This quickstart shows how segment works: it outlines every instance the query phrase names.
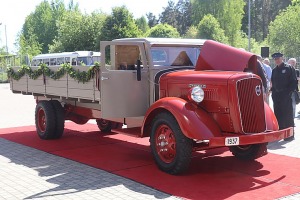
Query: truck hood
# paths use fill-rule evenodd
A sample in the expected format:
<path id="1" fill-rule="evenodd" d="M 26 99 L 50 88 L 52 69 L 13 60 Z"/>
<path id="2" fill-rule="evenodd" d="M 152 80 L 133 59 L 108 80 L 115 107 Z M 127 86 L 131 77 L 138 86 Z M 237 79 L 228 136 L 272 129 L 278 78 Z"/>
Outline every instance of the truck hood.
<path id="1" fill-rule="evenodd" d="M 211 40 L 206 40 L 202 48 L 199 56 L 197 62 L 195 70 L 197 71 L 206 70 L 211 70 L 232 71 L 250 71 L 257 74 L 256 69 L 257 58 L 255 54 L 236 48 Z"/>

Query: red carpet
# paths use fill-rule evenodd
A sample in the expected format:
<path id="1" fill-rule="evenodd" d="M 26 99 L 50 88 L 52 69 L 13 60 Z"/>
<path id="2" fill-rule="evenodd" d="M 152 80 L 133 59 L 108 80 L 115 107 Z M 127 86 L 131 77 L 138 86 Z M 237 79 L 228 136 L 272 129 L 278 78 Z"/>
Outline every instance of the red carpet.
<path id="1" fill-rule="evenodd" d="M 38 138 L 34 126 L 0 129 L 0 137 L 21 144 L 56 155 L 80 162 L 136 181 L 170 194 L 188 199 L 207 199 L 211 200 L 232 199 L 274 199 L 295 193 L 300 192 L 300 173 L 298 172 L 300 164 L 300 159 L 272 154 L 270 153 L 254 162 L 243 162 L 236 159 L 228 152 L 226 148 L 194 153 L 190 168 L 186 174 L 179 176 L 174 176 L 163 173 L 156 166 L 150 152 L 148 138 L 135 138 L 130 136 L 119 134 L 102 135 L 98 130 L 97 126 L 92 124 L 78 125 L 70 122 L 66 124 L 64 136 L 59 140 L 45 141 Z"/>

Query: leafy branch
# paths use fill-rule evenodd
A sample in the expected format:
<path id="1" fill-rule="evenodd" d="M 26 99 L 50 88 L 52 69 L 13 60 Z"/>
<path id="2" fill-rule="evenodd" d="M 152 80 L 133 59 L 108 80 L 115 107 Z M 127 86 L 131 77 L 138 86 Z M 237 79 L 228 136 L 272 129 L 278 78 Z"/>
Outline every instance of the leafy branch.
<path id="1" fill-rule="evenodd" d="M 7 73 L 8 77 L 13 79 L 16 80 L 20 80 L 26 73 L 31 79 L 36 80 L 39 76 L 43 75 L 55 80 L 59 79 L 65 75 L 65 74 L 69 74 L 71 78 L 83 83 L 90 81 L 94 76 L 95 75 L 95 71 L 99 71 L 100 67 L 99 63 L 95 63 L 95 65 L 90 67 L 87 71 L 82 71 L 76 70 L 68 63 L 64 64 L 63 64 L 59 67 L 57 71 L 54 71 L 46 65 L 44 64 L 40 64 L 38 68 L 39 69 L 33 70 L 29 66 L 25 65 L 21 66 L 17 71 L 14 71 L 12 67 L 8 67 L 7 69 Z"/>

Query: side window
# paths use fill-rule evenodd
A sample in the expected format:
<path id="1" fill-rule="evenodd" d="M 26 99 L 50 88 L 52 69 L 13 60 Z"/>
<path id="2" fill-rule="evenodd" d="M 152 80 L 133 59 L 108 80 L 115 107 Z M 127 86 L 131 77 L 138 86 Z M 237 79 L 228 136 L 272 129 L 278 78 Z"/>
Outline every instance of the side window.
<path id="1" fill-rule="evenodd" d="M 161 48 L 159 49 L 157 49 L 153 48 L 152 50 L 151 48 L 151 53 L 154 67 L 155 66 L 169 66 L 168 58 L 168 54 L 166 50 Z"/>
<path id="2" fill-rule="evenodd" d="M 37 66 L 37 62 L 34 58 L 31 63 L 31 66 Z"/>
<path id="3" fill-rule="evenodd" d="M 65 57 L 65 63 L 69 63 L 70 65 L 70 57 Z"/>
<path id="4" fill-rule="evenodd" d="M 43 63 L 49 66 L 49 59 L 43 59 Z"/>
<path id="5" fill-rule="evenodd" d="M 63 57 L 61 58 L 57 58 L 57 65 L 65 64 L 64 63 L 64 58 Z"/>
<path id="6" fill-rule="evenodd" d="M 56 63 L 56 58 L 51 58 L 50 61 L 50 65 L 56 65 L 57 61 Z"/>
<path id="7" fill-rule="evenodd" d="M 115 69 L 120 70 L 136 70 L 136 66 L 137 60 L 139 60 L 141 57 L 139 47 L 135 45 L 117 45 L 115 49 L 115 63 L 117 68 Z"/>
<path id="8" fill-rule="evenodd" d="M 77 65 L 76 58 L 72 58 L 72 60 L 71 65 L 76 66 Z"/>

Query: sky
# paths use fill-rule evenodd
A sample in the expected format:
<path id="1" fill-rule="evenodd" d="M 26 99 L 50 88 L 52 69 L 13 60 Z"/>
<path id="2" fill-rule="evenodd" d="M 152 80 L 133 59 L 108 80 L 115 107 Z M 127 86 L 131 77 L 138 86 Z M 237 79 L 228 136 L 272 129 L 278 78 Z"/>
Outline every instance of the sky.
<path id="1" fill-rule="evenodd" d="M 17 36 L 20 32 L 27 16 L 35 10 L 36 6 L 40 4 L 44 0 L 0 0 L 0 24 L 3 23 L 0 26 L 0 47 L 6 46 L 6 37 L 7 41 L 8 51 L 11 53 L 18 51 L 15 46 L 15 43 Z M 78 3 L 81 11 L 86 13 L 90 13 L 96 10 L 100 10 L 110 15 L 113 7 L 125 5 L 128 9 L 134 16 L 136 18 L 140 17 L 144 15 L 146 18 L 146 13 L 152 12 L 154 14 L 158 17 L 158 16 L 168 4 L 168 0 L 108 0 L 74 0 L 74 3 Z M 68 6 L 69 0 L 64 0 L 66 6 L 67 4 Z"/>

